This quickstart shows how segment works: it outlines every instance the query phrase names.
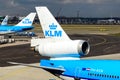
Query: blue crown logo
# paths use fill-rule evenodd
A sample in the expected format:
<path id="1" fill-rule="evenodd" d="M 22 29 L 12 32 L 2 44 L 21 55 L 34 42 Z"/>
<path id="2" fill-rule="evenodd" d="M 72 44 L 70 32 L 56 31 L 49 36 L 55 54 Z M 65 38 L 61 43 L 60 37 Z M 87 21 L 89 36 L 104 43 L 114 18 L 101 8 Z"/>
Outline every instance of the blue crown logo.
<path id="1" fill-rule="evenodd" d="M 26 19 L 21 23 L 28 24 L 33 22 L 28 19 Z"/>
<path id="2" fill-rule="evenodd" d="M 7 22 L 6 18 L 4 22 Z"/>
<path id="3" fill-rule="evenodd" d="M 53 22 L 52 25 L 49 25 L 49 28 L 53 30 L 55 30 L 57 28 L 57 24 L 56 26 Z"/>

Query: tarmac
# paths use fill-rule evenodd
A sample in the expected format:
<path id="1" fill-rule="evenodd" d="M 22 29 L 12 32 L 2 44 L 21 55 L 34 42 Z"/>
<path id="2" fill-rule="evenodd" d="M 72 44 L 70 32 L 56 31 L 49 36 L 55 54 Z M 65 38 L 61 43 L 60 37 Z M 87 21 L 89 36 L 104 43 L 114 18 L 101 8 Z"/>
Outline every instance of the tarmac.
<path id="1" fill-rule="evenodd" d="M 5 67 L 0 67 L 0 80 L 61 80 L 48 72 L 44 70 L 39 67 L 39 63 L 33 63 L 35 64 L 24 65 L 26 66 L 22 65 L 20 65 Z"/>
<path id="2" fill-rule="evenodd" d="M 40 53 L 36 53 L 30 49 L 30 43 L 29 41 L 27 42 L 20 42 L 14 43 L 7 45 L 9 44 L 0 45 L 1 46 L 0 49 L 0 80 L 62 80 L 60 79 L 46 71 L 40 68 L 39 63 L 40 65 L 39 60 L 44 59 L 48 59 L 47 57 L 43 57 L 38 54 Z M 101 35 L 89 35 L 91 34 L 81 35 L 75 34 L 73 35 L 69 35 L 71 39 L 81 39 L 86 40 L 90 43 L 91 47 L 91 49 L 90 53 L 86 56 L 85 56 L 80 59 L 109 59 L 120 60 L 120 48 L 119 50 L 120 44 L 120 37 L 113 36 Z"/>

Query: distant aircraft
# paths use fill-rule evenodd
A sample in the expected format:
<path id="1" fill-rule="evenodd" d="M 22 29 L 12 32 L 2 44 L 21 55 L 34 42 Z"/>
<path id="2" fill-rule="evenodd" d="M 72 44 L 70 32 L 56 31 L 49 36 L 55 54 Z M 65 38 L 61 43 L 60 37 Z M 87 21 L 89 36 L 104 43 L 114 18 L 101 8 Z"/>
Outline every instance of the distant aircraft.
<path id="1" fill-rule="evenodd" d="M 3 20 L 1 24 L 1 26 L 3 26 L 7 25 L 8 21 L 8 15 L 6 15 L 6 16 Z"/>
<path id="2" fill-rule="evenodd" d="M 35 17 L 36 13 L 30 13 L 30 14 L 17 24 L 18 25 L 13 26 L 9 26 L 4 23 L 8 20 L 7 19 L 3 20 L 3 22 L 0 27 L 0 34 L 6 34 L 18 32 L 29 30 L 34 28 L 33 27 L 32 24 Z"/>
<path id="3" fill-rule="evenodd" d="M 87 41 L 81 40 L 71 40 L 63 30 L 61 27 L 47 8 L 47 7 L 42 6 L 44 7 L 36 7 L 36 10 L 42 27 L 44 34 L 45 38 L 39 39 L 40 40 L 35 39 L 31 40 L 32 45 L 36 46 L 35 47 L 35 50 L 39 52 L 42 56 L 45 56 L 50 57 L 50 60 L 40 60 L 40 67 L 44 69 L 57 76 L 67 80 L 73 79 L 74 80 L 78 80 L 82 79 L 89 80 L 120 80 L 120 60 L 80 60 L 80 56 L 83 56 L 88 54 L 90 49 L 90 46 Z M 35 41 L 38 41 L 36 45 Z"/>

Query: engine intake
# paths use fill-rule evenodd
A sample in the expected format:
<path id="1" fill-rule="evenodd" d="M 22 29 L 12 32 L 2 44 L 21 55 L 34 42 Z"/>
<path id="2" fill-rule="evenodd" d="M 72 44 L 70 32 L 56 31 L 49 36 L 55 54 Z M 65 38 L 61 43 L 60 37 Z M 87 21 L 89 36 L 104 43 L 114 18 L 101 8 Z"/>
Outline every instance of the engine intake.
<path id="1" fill-rule="evenodd" d="M 83 42 L 82 47 L 82 51 L 84 55 L 87 55 L 89 53 L 90 47 L 88 43 L 89 42 Z M 81 46 L 80 45 L 80 47 L 81 47 Z"/>

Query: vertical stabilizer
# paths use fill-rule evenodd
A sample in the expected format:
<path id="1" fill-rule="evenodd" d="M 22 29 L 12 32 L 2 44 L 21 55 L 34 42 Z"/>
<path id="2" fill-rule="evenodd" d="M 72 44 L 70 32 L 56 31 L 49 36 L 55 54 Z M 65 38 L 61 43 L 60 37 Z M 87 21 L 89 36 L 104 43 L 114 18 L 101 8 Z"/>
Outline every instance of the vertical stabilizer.
<path id="1" fill-rule="evenodd" d="M 34 20 L 36 13 L 31 13 L 20 22 L 16 25 L 14 26 L 32 26 L 32 24 Z"/>
<path id="2" fill-rule="evenodd" d="M 6 15 L 6 16 L 3 20 L 1 24 L 3 26 L 7 25 L 8 21 L 8 15 Z"/>
<path id="3" fill-rule="evenodd" d="M 70 40 L 70 38 L 68 36 L 59 24 L 54 17 L 50 12 L 47 7 L 41 6 L 43 7 L 36 7 L 36 12 L 37 10 L 38 17 L 40 21 L 40 23 L 42 27 L 44 34 L 45 38 L 50 37 L 54 38 L 58 40 Z"/>

